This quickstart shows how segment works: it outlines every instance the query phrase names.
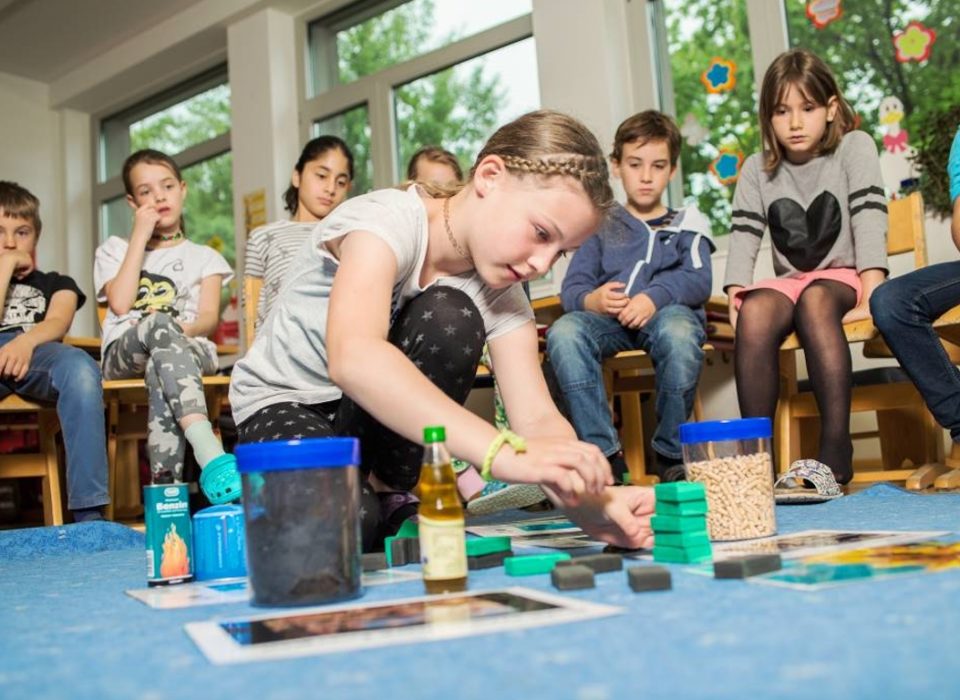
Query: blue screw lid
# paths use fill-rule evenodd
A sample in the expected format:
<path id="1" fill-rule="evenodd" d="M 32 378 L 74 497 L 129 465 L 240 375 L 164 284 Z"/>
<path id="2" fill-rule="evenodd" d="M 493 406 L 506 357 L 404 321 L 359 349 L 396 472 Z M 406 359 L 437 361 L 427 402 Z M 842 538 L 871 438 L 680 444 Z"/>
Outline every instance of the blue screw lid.
<path id="1" fill-rule="evenodd" d="M 772 437 L 772 427 L 770 419 L 765 417 L 688 423 L 680 425 L 680 438 L 682 443 L 686 444 L 716 441 L 767 438 Z"/>
<path id="2" fill-rule="evenodd" d="M 341 468 L 360 464 L 360 444 L 358 438 L 331 437 L 329 438 L 312 438 L 296 440 L 238 444 L 235 450 L 239 473 L 251 473 L 271 471 L 319 468 Z"/>

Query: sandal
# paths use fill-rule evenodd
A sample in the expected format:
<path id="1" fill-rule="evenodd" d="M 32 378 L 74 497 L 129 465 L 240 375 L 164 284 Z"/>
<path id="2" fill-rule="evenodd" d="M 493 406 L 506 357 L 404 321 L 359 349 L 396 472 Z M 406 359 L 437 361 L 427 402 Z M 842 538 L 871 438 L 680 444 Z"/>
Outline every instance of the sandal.
<path id="1" fill-rule="evenodd" d="M 821 462 L 811 459 L 796 460 L 784 475 L 777 479 L 774 485 L 774 496 L 777 504 L 812 504 L 825 502 L 844 496 L 841 487 L 837 482 L 831 469 Z"/>

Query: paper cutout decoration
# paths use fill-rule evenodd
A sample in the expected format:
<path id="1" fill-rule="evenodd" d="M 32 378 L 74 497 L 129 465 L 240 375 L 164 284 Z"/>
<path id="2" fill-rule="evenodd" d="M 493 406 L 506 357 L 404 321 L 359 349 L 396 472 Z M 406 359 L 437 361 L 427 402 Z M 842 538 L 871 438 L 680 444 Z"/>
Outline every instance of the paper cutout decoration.
<path id="1" fill-rule="evenodd" d="M 693 113 L 687 113 L 681 127 L 680 132 L 687 144 L 693 147 L 697 146 L 705 140 L 709 134 L 708 130 L 704 126 L 700 124 L 696 117 Z"/>
<path id="2" fill-rule="evenodd" d="M 806 6 L 806 15 L 818 30 L 824 29 L 828 24 L 839 19 L 842 15 L 842 0 L 809 0 Z"/>
<path id="3" fill-rule="evenodd" d="M 910 61 L 923 62 L 929 58 L 936 38 L 936 32 L 917 21 L 911 21 L 903 31 L 895 32 L 893 36 L 893 42 L 896 49 L 895 57 L 898 62 L 905 63 Z"/>
<path id="4" fill-rule="evenodd" d="M 881 173 L 884 185 L 890 194 L 896 194 L 901 190 L 903 181 L 915 180 L 918 176 L 917 169 L 913 161 L 917 150 L 908 144 L 908 132 L 900 127 L 900 123 L 904 116 L 904 109 L 901 100 L 894 96 L 887 96 L 880 102 L 878 113 L 880 125 L 886 130 L 883 139 L 884 150 L 880 155 Z"/>
<path id="5" fill-rule="evenodd" d="M 707 70 L 702 73 L 700 77 L 702 82 L 706 88 L 708 93 L 715 94 L 734 89 L 736 82 L 736 71 L 737 67 L 735 61 L 730 61 L 720 58 L 714 57 L 711 62 Z"/>
<path id="6" fill-rule="evenodd" d="M 725 149 L 721 149 L 718 157 L 710 163 L 709 169 L 721 184 L 726 185 L 734 183 L 738 178 L 744 158 L 742 152 Z"/>

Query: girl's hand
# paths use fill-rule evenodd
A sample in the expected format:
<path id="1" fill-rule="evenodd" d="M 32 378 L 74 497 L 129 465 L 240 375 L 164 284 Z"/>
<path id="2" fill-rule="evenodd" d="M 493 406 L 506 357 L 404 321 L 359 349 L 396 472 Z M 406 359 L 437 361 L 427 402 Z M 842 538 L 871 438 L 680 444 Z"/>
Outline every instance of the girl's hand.
<path id="1" fill-rule="evenodd" d="M 625 486 L 608 488 L 599 496 L 587 496 L 574 506 L 565 506 L 564 510 L 572 522 L 576 523 L 589 535 L 595 539 L 629 549 L 653 547 L 653 534 L 650 523 L 655 507 L 655 499 L 653 489 L 647 487 Z"/>
<path id="2" fill-rule="evenodd" d="M 161 218 L 159 213 L 154 205 L 146 204 L 136 209 L 134 216 L 134 224 L 132 238 L 136 238 L 140 239 L 145 243 L 149 240 Z"/>
<path id="3" fill-rule="evenodd" d="M 740 286 L 731 286 L 726 289 L 728 296 L 728 311 L 729 321 L 732 328 L 735 332 L 738 316 L 738 310 L 735 301 L 737 293 L 744 288 Z"/>
<path id="4" fill-rule="evenodd" d="M 601 451 L 592 444 L 570 439 L 537 438 L 528 440 L 526 452 L 519 454 L 513 452 L 509 445 L 504 445 L 494 461 L 491 471 L 494 477 L 503 481 L 541 484 L 555 493 L 563 504 L 577 504 L 585 494 L 600 494 L 613 480 L 609 464 Z"/>
<path id="5" fill-rule="evenodd" d="M 27 375 L 35 346 L 32 341 L 24 335 L 20 335 L 15 338 L 0 348 L 0 376 L 9 377 L 17 381 L 21 380 Z"/>
<path id="6" fill-rule="evenodd" d="M 853 308 L 844 315 L 842 319 L 842 324 L 846 324 L 872 318 L 869 306 L 869 302 L 866 303 L 862 302 Z"/>

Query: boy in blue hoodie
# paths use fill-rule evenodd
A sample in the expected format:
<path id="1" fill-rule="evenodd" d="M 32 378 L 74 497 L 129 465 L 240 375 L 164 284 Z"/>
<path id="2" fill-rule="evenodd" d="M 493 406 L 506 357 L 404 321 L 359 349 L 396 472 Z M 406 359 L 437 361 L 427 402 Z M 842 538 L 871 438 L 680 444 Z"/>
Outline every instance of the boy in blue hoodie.
<path id="1" fill-rule="evenodd" d="M 618 127 L 611 156 L 613 173 L 623 181 L 627 205 L 616 207 L 599 231 L 577 251 L 563 280 L 561 298 L 565 313 L 550 329 L 546 338 L 549 358 L 579 438 L 597 445 L 608 456 L 615 478 L 621 481 L 627 469 L 609 410 L 602 374 L 602 360 L 622 351 L 641 349 L 650 354 L 655 369 L 657 426 L 652 442 L 661 481 L 683 480 L 679 425 L 686 421 L 692 409 L 703 360 L 702 345 L 706 338 L 704 305 L 712 288 L 711 254 L 714 249 L 708 220 L 693 206 L 676 211 L 661 203 L 662 194 L 675 173 L 680 153 L 681 134 L 673 118 L 651 109 L 630 117 Z"/>

